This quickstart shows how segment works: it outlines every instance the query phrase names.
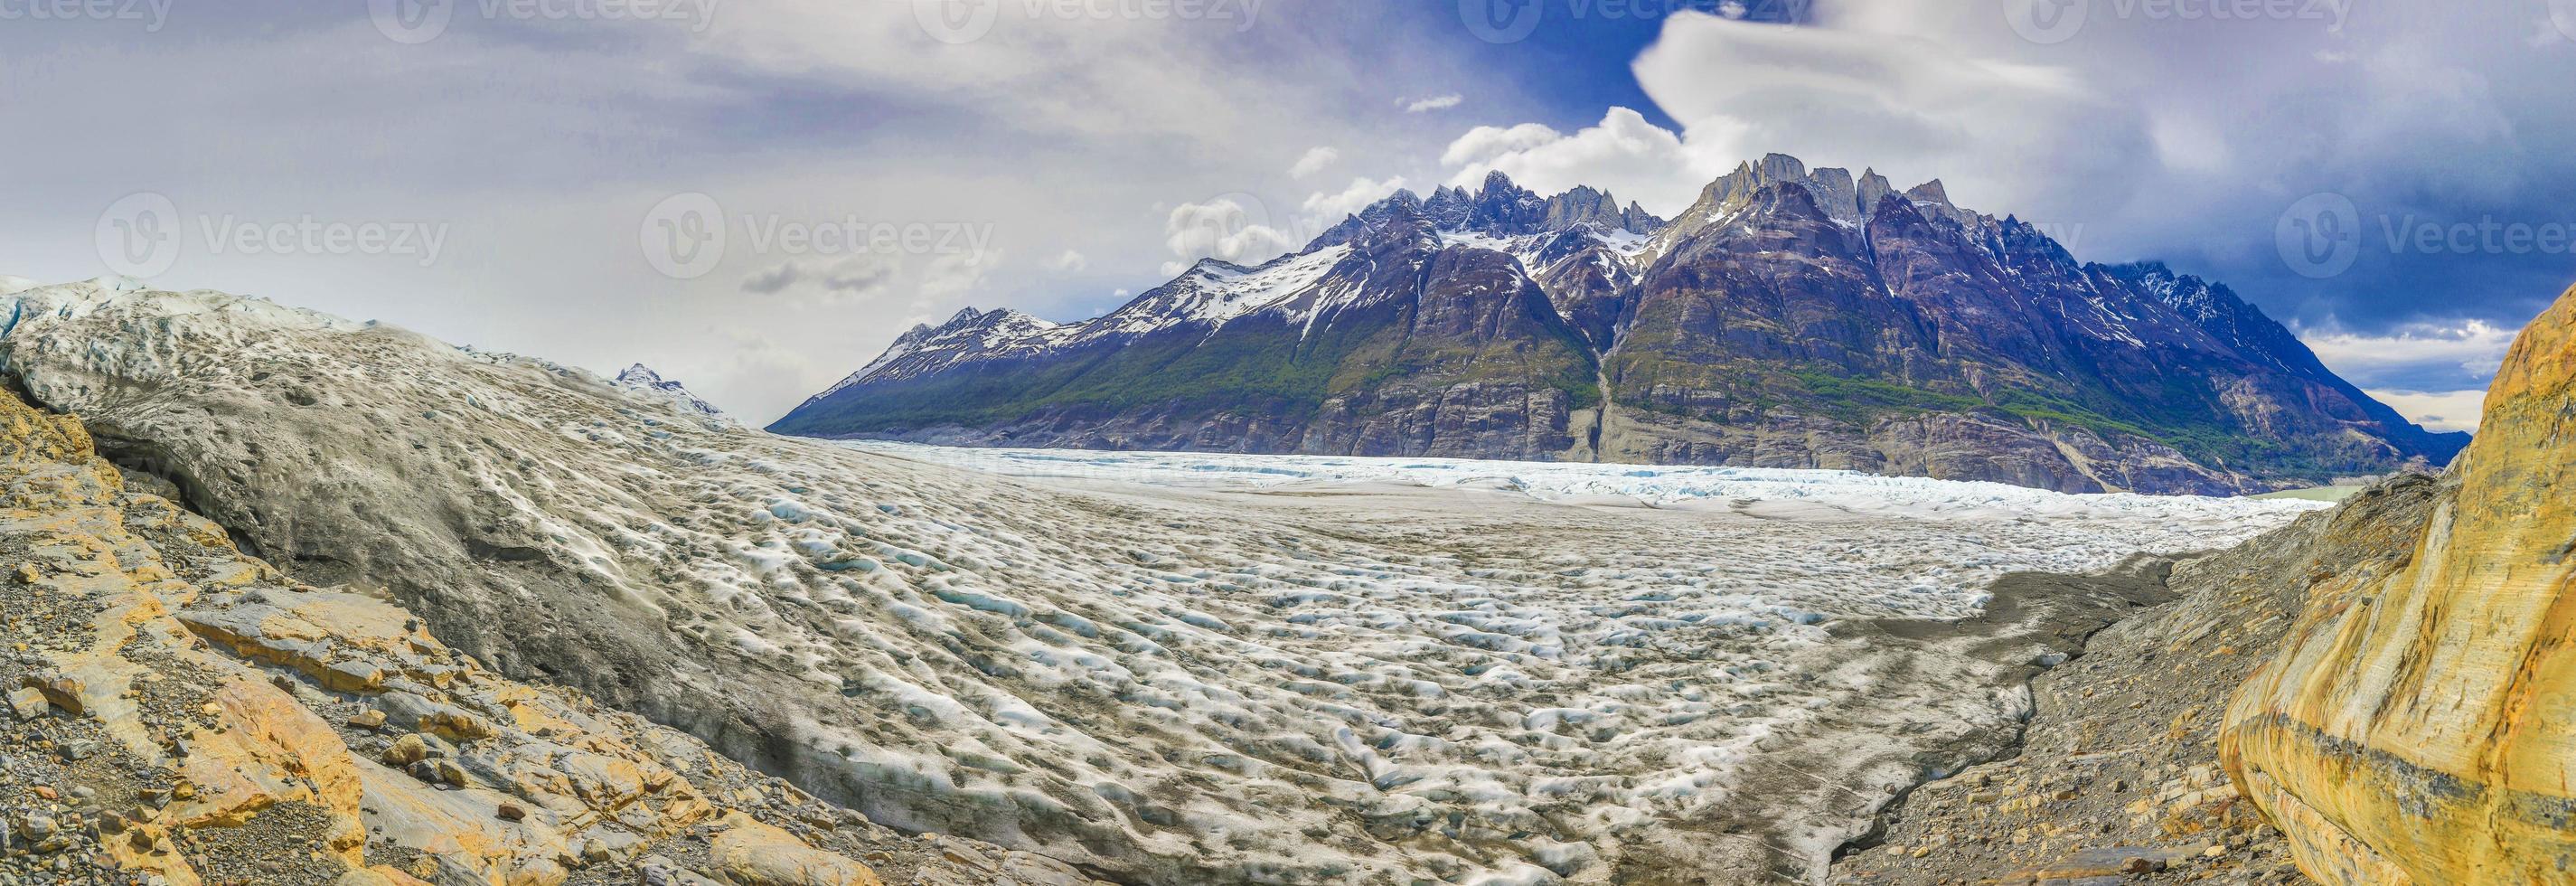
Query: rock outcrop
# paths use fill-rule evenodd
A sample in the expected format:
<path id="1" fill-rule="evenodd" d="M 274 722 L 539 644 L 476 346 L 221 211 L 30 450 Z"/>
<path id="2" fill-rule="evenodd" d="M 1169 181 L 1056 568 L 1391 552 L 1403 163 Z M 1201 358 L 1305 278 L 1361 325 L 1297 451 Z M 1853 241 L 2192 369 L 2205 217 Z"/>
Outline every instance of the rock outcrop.
<path id="1" fill-rule="evenodd" d="M 2217 738 L 2228 700 L 2288 632 L 2313 583 L 2326 576 L 2391 573 L 2402 566 L 2441 496 L 2435 479 L 2407 474 L 2234 549 L 2178 561 L 2166 583 L 2175 600 L 2143 611 L 2089 639 L 2080 655 L 2034 680 L 2035 710 L 2019 747 L 2008 756 L 1923 785 L 1892 807 L 1882 830 L 1850 848 L 1833 870 L 1836 884 L 1903 884 L 2105 882 L 2303 883 L 2285 842 L 2236 788 L 2220 761 Z"/>
<path id="2" fill-rule="evenodd" d="M 2576 418 L 2576 290 L 2523 332 L 2493 385 L 2479 436 L 2458 465 L 2430 526 L 2404 546 L 2409 561 L 2397 571 L 2353 571 L 2321 577 L 2281 649 L 2230 704 L 2222 744 L 2229 768 L 2257 804 L 2288 833 L 2303 869 L 2331 884 L 2511 884 L 2576 881 L 2576 645 Z"/>
<path id="3" fill-rule="evenodd" d="M 2105 631 L 2075 660 L 2034 681 L 2038 705 L 2024 742 L 2012 757 L 1924 785 L 1894 807 L 1882 832 L 1851 847 L 1835 869 L 1835 883 L 2141 882 L 2324 883 L 2339 886 L 2576 883 L 2576 650 L 2576 289 L 2521 335 L 2492 390 L 2478 439 L 2445 476 L 2398 476 L 2288 528 L 2176 567 L 2171 584 L 2181 599 Z"/>

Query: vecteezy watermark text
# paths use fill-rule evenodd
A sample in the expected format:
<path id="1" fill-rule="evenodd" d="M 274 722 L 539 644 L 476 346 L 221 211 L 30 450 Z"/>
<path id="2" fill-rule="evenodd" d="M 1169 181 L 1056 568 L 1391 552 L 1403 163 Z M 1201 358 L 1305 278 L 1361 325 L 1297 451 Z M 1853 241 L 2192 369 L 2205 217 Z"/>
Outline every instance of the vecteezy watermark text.
<path id="1" fill-rule="evenodd" d="M 1457 0 L 1461 20 L 1471 33 L 1488 43 L 1507 44 L 1524 42 L 1546 22 L 1619 21 L 1656 21 L 1692 11 L 1732 19 L 1795 24 L 1807 21 L 1814 0 Z"/>
<path id="2" fill-rule="evenodd" d="M 114 202 L 99 216 L 95 231 L 95 247 L 109 272 L 144 280 L 165 273 L 192 248 L 210 255 L 265 256 L 355 256 L 404 258 L 426 268 L 443 256 L 450 230 L 449 223 L 416 220 L 332 219 L 304 213 L 288 219 L 257 219 L 234 213 L 183 215 L 174 200 L 156 192 L 138 192 Z"/>
<path id="3" fill-rule="evenodd" d="M 201 240 L 212 255 L 351 255 L 412 257 L 423 267 L 434 264 L 443 251 L 450 227 L 445 222 L 394 221 L 326 221 L 307 214 L 291 221 L 264 222 L 227 215 L 198 217 Z"/>
<path id="4" fill-rule="evenodd" d="M 2282 259 L 2297 274 L 2322 280 L 2350 271 L 2366 247 L 2376 244 L 2392 255 L 2576 255 L 2576 221 L 2510 221 L 2486 215 L 2472 221 L 2429 218 L 2417 213 L 2385 213 L 2366 223 L 2357 205 L 2343 194 L 2321 193 L 2300 200 L 2281 216 L 2275 230 Z"/>
<path id="5" fill-rule="evenodd" d="M 1256 26 L 1262 8 L 1268 0 L 892 0 L 912 3 L 916 19 L 924 32 L 943 43 L 962 44 L 980 40 L 994 29 L 1005 7 L 1018 10 L 1024 20 L 1093 21 L 1154 21 L 1165 20 L 1231 22 L 1238 34 Z"/>
<path id="6" fill-rule="evenodd" d="M 693 32 L 703 33 L 710 25 L 722 0 L 469 0 L 368 0 L 370 16 L 379 32 L 398 43 L 423 44 L 442 36 L 461 9 L 489 21 L 637 21 L 687 24 Z"/>
<path id="7" fill-rule="evenodd" d="M 709 195 L 693 192 L 667 197 L 646 213 L 637 236 L 646 261 L 658 272 L 675 279 L 692 280 L 712 272 L 737 245 L 745 254 L 776 257 L 932 255 L 989 255 L 995 229 L 990 223 L 870 221 L 853 214 L 822 220 L 799 219 L 780 214 L 744 214 L 729 218 L 719 203 Z"/>
<path id="8" fill-rule="evenodd" d="M 2025 40 L 2043 45 L 2061 43 L 2076 36 L 2097 13 L 2121 20 L 2168 21 L 2308 21 L 2325 22 L 2327 31 L 2340 34 L 2355 0 L 2006 0 L 2005 17 L 2008 25 Z"/>
<path id="9" fill-rule="evenodd" d="M 173 0 L 0 0 L 0 22 L 44 21 L 111 21 L 139 23 L 146 33 L 158 33 L 166 23 Z"/>

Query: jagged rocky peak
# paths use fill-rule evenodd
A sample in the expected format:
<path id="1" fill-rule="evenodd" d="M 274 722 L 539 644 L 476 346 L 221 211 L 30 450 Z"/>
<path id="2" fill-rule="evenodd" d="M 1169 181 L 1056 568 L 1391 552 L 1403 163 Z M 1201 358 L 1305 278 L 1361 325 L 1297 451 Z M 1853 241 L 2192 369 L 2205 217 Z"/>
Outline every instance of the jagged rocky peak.
<path id="1" fill-rule="evenodd" d="M 1445 186 L 1435 190 L 1432 196 L 1421 205 L 1424 215 L 1443 228 L 1463 228 L 1473 210 L 1474 196 L 1460 186 Z M 1409 192 L 1400 191 L 1399 195 L 1409 196 Z"/>
<path id="2" fill-rule="evenodd" d="M 1820 206 L 1830 217 L 1854 225 L 1862 224 L 1866 218 L 1855 182 L 1847 169 L 1828 167 L 1814 170 L 1808 177 L 1807 181 Z"/>
<path id="3" fill-rule="evenodd" d="M 1579 186 L 1547 201 L 1539 227 L 1540 232 L 1564 232 L 1586 224 L 1605 231 L 1625 230 L 1640 234 L 1654 234 L 1661 230 L 1665 222 L 1632 201 L 1623 210 L 1614 194 L 1586 186 Z"/>
<path id="4" fill-rule="evenodd" d="M 1790 184 L 1806 186 L 1829 216 L 1848 221 L 1863 213 L 1840 211 L 1834 197 L 1838 184 L 1848 183 L 1849 177 L 1846 170 L 1818 170 L 1817 177 L 1811 177 L 1802 160 L 1788 155 L 1773 152 L 1760 160 L 1741 163 L 1734 171 L 1717 179 L 1704 188 L 1698 202 L 1687 215 L 1696 219 L 1712 220 L 1749 206 L 1754 196 L 1767 187 Z"/>
<path id="5" fill-rule="evenodd" d="M 1872 213 L 1881 202 L 1894 191 L 1891 181 L 1871 168 L 1865 170 L 1857 185 L 1859 206 L 1864 214 Z"/>
<path id="6" fill-rule="evenodd" d="M 1521 220 L 1543 211 L 1548 203 L 1534 192 L 1519 186 L 1506 173 L 1496 170 L 1488 174 L 1475 200 L 1476 217 L 1487 221 Z"/>
<path id="7" fill-rule="evenodd" d="M 1905 196 L 1929 215 L 1951 219 L 1965 226 L 1974 226 L 1980 218 L 1977 214 L 1960 207 L 1951 201 L 1941 180 L 1934 179 L 1905 192 Z"/>
<path id="8" fill-rule="evenodd" d="M 2105 272 L 2136 290 L 2148 295 L 2185 316 L 2205 322 L 2220 313 L 2225 302 L 2234 300 L 2234 294 L 2223 286 L 2213 287 L 2199 277 L 2177 273 L 2161 260 L 2104 266 Z"/>
<path id="9" fill-rule="evenodd" d="M 1355 251 L 1367 254 L 1385 254 L 1392 251 L 1420 248 L 1439 249 L 1438 226 L 1418 203 L 1391 200 L 1372 208 L 1376 217 L 1364 220 L 1362 227 L 1347 241 Z M 1411 197 L 1408 192 L 1399 192 L 1400 196 Z"/>
<path id="10" fill-rule="evenodd" d="M 982 312 L 968 306 L 962 309 L 943 325 L 934 329 L 932 333 L 948 333 L 967 330 L 1035 331 L 1050 328 L 1055 324 L 1016 310 L 1004 307 Z M 1241 268 L 1213 259 L 1202 261 L 1202 267 L 1210 263 L 1239 270 Z"/>
<path id="11" fill-rule="evenodd" d="M 1549 200 L 1546 205 L 1546 226 L 1554 230 L 1561 230 L 1581 222 L 1619 219 L 1619 207 L 1614 197 L 1609 193 L 1586 186 L 1579 186 Z"/>
<path id="12" fill-rule="evenodd" d="M 1382 225 L 1402 209 L 1425 220 L 1433 231 L 1463 231 L 1499 237 L 1513 237 L 1563 232 L 1587 224 L 1605 232 L 1623 230 L 1649 235 L 1661 231 L 1667 223 L 1632 201 L 1623 209 L 1612 193 L 1583 185 L 1553 197 L 1543 197 L 1513 181 L 1506 173 L 1493 170 L 1475 192 L 1459 186 L 1440 186 L 1425 200 L 1403 189 L 1337 224 L 1307 245 L 1305 252 L 1357 241 L 1365 228 Z"/>
<path id="13" fill-rule="evenodd" d="M 1473 197 L 1460 188 L 1444 188 L 1435 191 L 1433 197 L 1427 202 L 1409 190 L 1399 190 L 1340 222 L 1317 237 L 1300 251 L 1308 253 L 1331 246 L 1352 243 L 1369 227 L 1382 224 L 1399 212 L 1430 218 L 1441 228 L 1459 228 L 1472 211 Z"/>
<path id="14" fill-rule="evenodd" d="M 1900 193 L 1894 189 L 1890 180 L 1869 168 L 1857 179 L 1845 168 L 1825 167 L 1809 170 L 1798 157 L 1772 152 L 1758 161 L 1743 162 L 1732 172 L 1708 185 L 1688 216 L 1709 221 L 1749 206 L 1753 196 L 1768 186 L 1793 185 L 1805 187 L 1821 211 L 1834 220 L 1857 227 L 1866 225 L 1889 195 L 1903 196 L 1927 216 L 1952 219 L 1965 226 L 1974 226 L 1980 217 L 1951 203 L 1941 182 L 1936 179 Z"/>

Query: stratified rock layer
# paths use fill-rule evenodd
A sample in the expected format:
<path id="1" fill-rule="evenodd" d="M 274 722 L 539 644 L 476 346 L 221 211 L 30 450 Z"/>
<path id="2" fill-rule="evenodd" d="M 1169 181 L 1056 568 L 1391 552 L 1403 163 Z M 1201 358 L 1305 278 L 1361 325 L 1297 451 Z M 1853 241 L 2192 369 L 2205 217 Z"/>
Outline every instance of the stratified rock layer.
<path id="1" fill-rule="evenodd" d="M 2435 514 L 2406 567 L 2392 574 L 2363 571 L 2333 576 L 2316 587 L 2280 653 L 2245 686 L 2229 707 L 2221 750 L 2244 790 L 2289 835 L 2303 870 L 2326 883 L 2421 884 L 2543 883 L 2576 881 L 2576 619 L 2572 551 L 2576 545 L 2576 337 L 2576 292 L 2572 292 L 2522 334 L 2493 388 L 2481 433 L 2455 470 L 2457 489 Z"/>

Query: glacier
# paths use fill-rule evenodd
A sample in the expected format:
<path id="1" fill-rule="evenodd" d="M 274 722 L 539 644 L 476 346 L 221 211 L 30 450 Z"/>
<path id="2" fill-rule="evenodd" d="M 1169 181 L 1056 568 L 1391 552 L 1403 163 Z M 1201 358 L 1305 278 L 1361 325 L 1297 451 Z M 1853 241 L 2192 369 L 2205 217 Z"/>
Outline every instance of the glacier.
<path id="1" fill-rule="evenodd" d="M 234 296 L 92 283 L 21 288 L 7 297 L 0 372 L 46 406 L 82 414 L 111 454 L 173 480 L 195 506 L 302 575 L 360 583 L 403 600 L 444 640 L 509 673 L 572 685 L 661 721 L 893 827 L 977 836 L 1133 883 L 1584 883 L 1684 870 L 1722 879 L 1819 879 L 1834 848 L 1870 829 L 1875 812 L 1925 775 L 2003 750 L 2028 710 L 2031 663 L 2078 650 L 2042 628 L 1997 624 L 1950 632 L 1886 626 L 1977 622 L 1991 581 L 2010 572 L 2118 569 L 2133 552 L 2222 548 L 2284 523 L 2317 503 L 2054 494 L 2015 487 L 1803 471 L 851 446 L 762 434 L 578 370 Z"/>

